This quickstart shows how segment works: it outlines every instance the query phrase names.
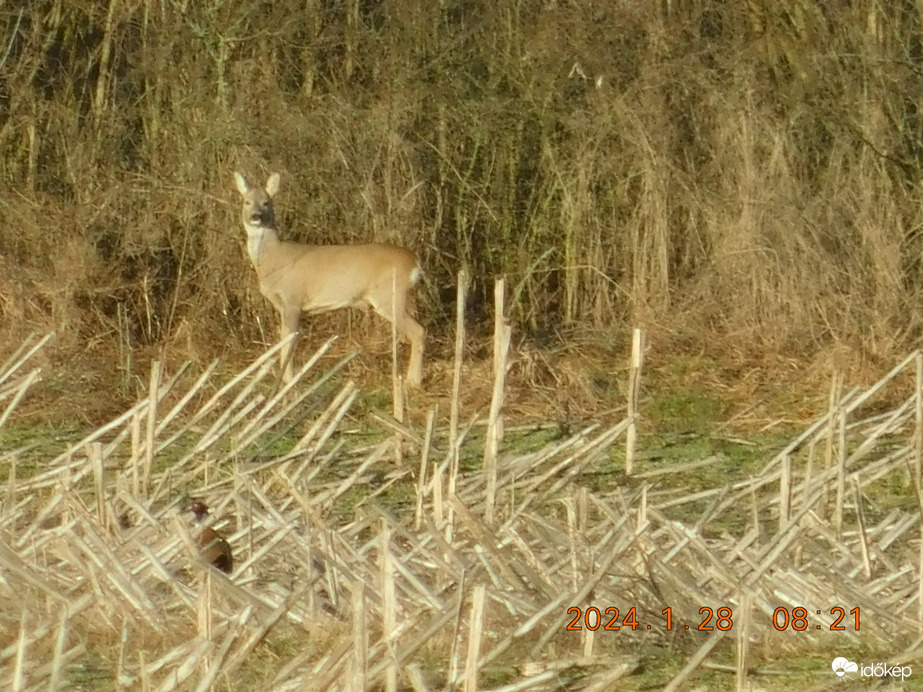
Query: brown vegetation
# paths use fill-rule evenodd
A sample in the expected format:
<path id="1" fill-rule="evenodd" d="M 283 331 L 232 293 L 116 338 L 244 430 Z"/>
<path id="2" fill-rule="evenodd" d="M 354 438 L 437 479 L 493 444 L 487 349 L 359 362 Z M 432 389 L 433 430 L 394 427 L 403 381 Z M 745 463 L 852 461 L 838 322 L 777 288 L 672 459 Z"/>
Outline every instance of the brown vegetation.
<path id="1" fill-rule="evenodd" d="M 0 344 L 18 345 L 26 332 L 56 330 L 54 357 L 131 378 L 148 370 L 138 348 L 193 360 L 245 351 L 275 338 L 271 309 L 258 294 L 236 222 L 232 171 L 258 176 L 279 169 L 291 181 L 279 206 L 291 239 L 313 243 L 396 241 L 417 251 L 428 277 L 420 316 L 435 339 L 450 329 L 455 271 L 463 265 L 472 267 L 472 317 L 486 318 L 492 276 L 510 277 L 514 326 L 537 336 L 587 327 L 605 330 L 640 321 L 693 353 L 711 339 L 750 355 L 766 350 L 811 356 L 834 346 L 868 356 L 891 355 L 919 335 L 921 213 L 915 190 L 921 175 L 921 56 L 919 8 L 912 3 L 877 5 L 760 0 L 744 3 L 585 3 L 551 0 L 506 4 L 461 0 L 433 3 L 393 2 L 151 3 L 30 0 L 0 11 Z"/>
<path id="2" fill-rule="evenodd" d="M 844 391 L 836 377 L 826 416 L 792 396 L 786 416 L 815 422 L 754 472 L 719 452 L 683 461 L 641 455 L 635 477 L 624 478 L 620 444 L 634 419 L 613 408 L 585 424 L 575 414 L 541 427 L 523 450 L 501 447 L 493 481 L 477 470 L 482 444 L 467 400 L 446 433 L 435 406 L 399 420 L 350 412 L 358 394 L 348 357 L 276 391 L 271 351 L 231 381 L 230 376 L 276 338 L 276 320 L 246 256 L 233 171 L 261 180 L 276 170 L 288 181 L 276 205 L 286 240 L 310 243 L 394 242 L 414 250 L 424 267 L 418 314 L 427 331 L 429 396 L 448 390 L 456 271 L 470 268 L 469 323 L 488 327 L 494 276 L 506 275 L 515 342 L 504 410 L 516 414 L 537 405 L 592 407 L 601 392 L 623 403 L 610 361 L 629 325 L 647 325 L 653 350 L 686 353 L 695 379 L 754 403 L 733 417 L 740 422 L 772 394 L 773 378 L 816 377 L 826 363 L 891 362 L 919 338 L 923 215 L 917 198 L 923 125 L 915 101 L 923 83 L 920 5 L 771 0 L 739 2 L 377 1 L 238 2 L 25 0 L 0 6 L 0 353 L 17 352 L 0 370 L 5 491 L 0 506 L 0 677 L 10 689 L 98 683 L 173 689 L 181 676 L 205 689 L 361 687 L 363 680 L 512 682 L 583 676 L 601 690 L 634 668 L 636 651 L 655 664 L 637 674 L 636 687 L 682 686 L 696 665 L 737 663 L 740 683 L 783 656 L 884 650 L 900 663 L 919 660 L 917 506 L 923 466 L 923 361 L 918 351 L 873 389 Z M 697 606 L 730 604 L 742 618 L 730 634 L 666 636 L 626 627 L 619 637 L 568 636 L 566 607 L 613 604 L 650 618 L 677 607 L 677 621 L 696 624 Z M 194 537 L 175 514 L 188 495 L 207 497 L 237 561 L 230 577 L 202 565 Z M 863 640 L 829 631 L 780 636 L 772 625 L 774 609 L 807 603 L 833 616 L 836 603 L 863 611 Z M 105 425 L 66 443 L 40 430 L 21 444 L 12 424 L 29 405 Z M 491 398 L 487 339 L 477 340 L 484 358 L 455 361 L 462 397 Z M 593 354 L 610 359 L 593 374 L 578 370 Z M 784 365 L 754 377 L 745 362 Z M 44 349 L 25 335 L 55 332 Z M 699 367 L 716 352 L 734 362 Z"/>

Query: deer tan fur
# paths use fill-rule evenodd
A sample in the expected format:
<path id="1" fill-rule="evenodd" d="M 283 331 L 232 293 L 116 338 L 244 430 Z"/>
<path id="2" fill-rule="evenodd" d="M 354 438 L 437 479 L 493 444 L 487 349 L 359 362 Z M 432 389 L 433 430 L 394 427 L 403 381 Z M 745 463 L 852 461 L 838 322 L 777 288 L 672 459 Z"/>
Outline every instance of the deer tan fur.
<path id="1" fill-rule="evenodd" d="M 279 188 L 280 177 L 277 172 L 270 176 L 264 188 L 250 187 L 240 173 L 234 173 L 237 187 L 243 199 L 241 218 L 247 233 L 248 254 L 257 274 L 261 292 L 280 313 L 282 339 L 298 332 L 301 312 L 319 313 L 367 303 L 381 316 L 394 323 L 398 336 L 409 342 L 411 351 L 406 380 L 411 386 L 420 387 L 422 379 L 422 366 L 425 331 L 410 313 L 411 291 L 422 274 L 417 257 L 408 249 L 388 244 L 315 246 L 279 240 L 276 229 L 272 201 Z M 284 381 L 290 381 L 293 372 L 292 355 L 294 344 L 294 338 L 281 351 Z"/>

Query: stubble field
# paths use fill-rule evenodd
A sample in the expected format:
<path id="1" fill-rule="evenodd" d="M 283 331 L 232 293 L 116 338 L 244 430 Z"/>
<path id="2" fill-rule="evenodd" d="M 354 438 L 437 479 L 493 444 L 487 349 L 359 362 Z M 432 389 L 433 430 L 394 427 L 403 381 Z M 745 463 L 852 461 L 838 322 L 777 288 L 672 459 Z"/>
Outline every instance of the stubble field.
<path id="1" fill-rule="evenodd" d="M 380 388 L 363 391 L 347 376 L 353 356 L 326 356 L 332 341 L 309 359 L 290 388 L 279 390 L 274 349 L 233 377 L 191 365 L 170 373 L 154 363 L 147 394 L 99 429 L 61 432 L 12 423 L 40 373 L 31 366 L 43 345 L 35 339 L 7 363 L 0 379 L 3 395 L 0 618 L 0 677 L 8 689 L 362 690 L 367 689 L 834 689 L 840 682 L 830 666 L 835 658 L 913 668 L 919 657 L 920 532 L 918 495 L 923 417 L 918 352 L 874 386 L 853 388 L 837 379 L 813 420 L 776 420 L 755 428 L 765 409 L 737 406 L 735 415 L 710 392 L 689 385 L 659 395 L 627 366 L 611 372 L 622 392 L 637 381 L 636 401 L 595 417 L 523 422 L 496 406 L 466 406 L 462 395 L 410 394 L 402 413 Z M 205 499 L 236 556 L 229 576 L 201 562 L 184 508 L 192 497 Z M 457 363 L 459 392 L 471 377 L 491 377 L 479 363 Z M 893 689 L 914 689 L 913 676 L 893 683 Z M 655 371 L 649 378 L 666 386 L 667 374 Z M 509 394 L 525 383 L 512 377 Z"/>

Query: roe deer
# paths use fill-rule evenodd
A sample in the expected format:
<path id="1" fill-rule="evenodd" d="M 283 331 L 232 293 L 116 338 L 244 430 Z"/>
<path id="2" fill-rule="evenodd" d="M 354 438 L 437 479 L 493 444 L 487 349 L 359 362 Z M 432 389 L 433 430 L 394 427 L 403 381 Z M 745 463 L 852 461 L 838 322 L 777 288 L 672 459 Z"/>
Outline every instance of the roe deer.
<path id="1" fill-rule="evenodd" d="M 407 373 L 408 384 L 420 388 L 425 331 L 409 312 L 412 289 L 421 276 L 420 265 L 415 255 L 409 250 L 389 244 L 314 246 L 279 240 L 276 232 L 272 199 L 279 189 L 280 175 L 273 172 L 264 187 L 249 187 L 240 173 L 235 172 L 237 188 L 243 198 L 242 221 L 247 233 L 247 250 L 257 274 L 261 292 L 279 312 L 281 319 L 281 335 L 283 339 L 298 331 L 301 312 L 320 313 L 366 302 L 380 315 L 393 323 L 398 336 L 409 342 L 411 350 Z M 293 368 L 291 355 L 294 349 L 294 338 L 281 351 L 284 381 L 291 381 Z"/>

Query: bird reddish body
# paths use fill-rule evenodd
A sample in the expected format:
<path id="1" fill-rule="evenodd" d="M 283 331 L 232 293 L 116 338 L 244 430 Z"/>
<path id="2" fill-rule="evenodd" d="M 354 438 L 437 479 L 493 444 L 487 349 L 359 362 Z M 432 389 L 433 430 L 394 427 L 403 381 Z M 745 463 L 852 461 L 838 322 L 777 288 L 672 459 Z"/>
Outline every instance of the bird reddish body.
<path id="1" fill-rule="evenodd" d="M 233 555 L 229 543 L 213 528 L 204 524 L 208 519 L 208 507 L 204 502 L 197 500 L 190 504 L 188 510 L 194 514 L 197 523 L 201 525 L 196 538 L 202 557 L 207 563 L 228 574 L 233 571 Z"/>

